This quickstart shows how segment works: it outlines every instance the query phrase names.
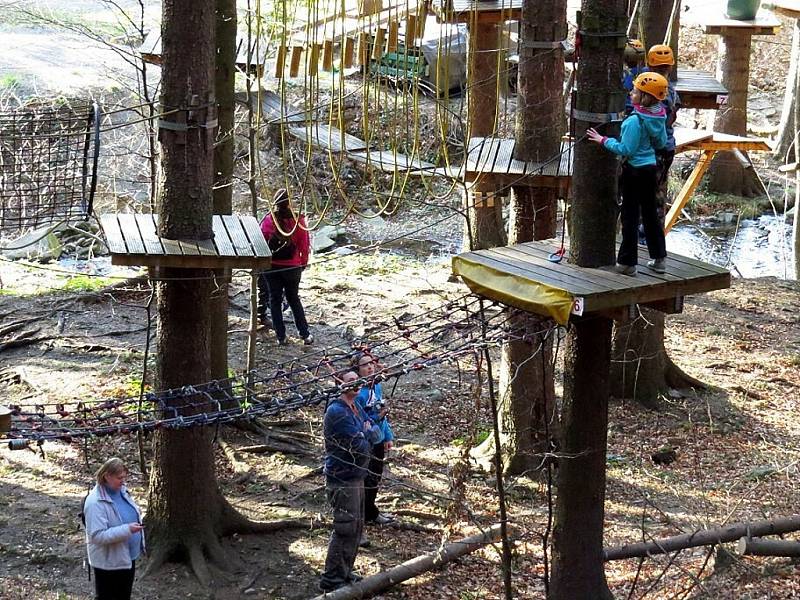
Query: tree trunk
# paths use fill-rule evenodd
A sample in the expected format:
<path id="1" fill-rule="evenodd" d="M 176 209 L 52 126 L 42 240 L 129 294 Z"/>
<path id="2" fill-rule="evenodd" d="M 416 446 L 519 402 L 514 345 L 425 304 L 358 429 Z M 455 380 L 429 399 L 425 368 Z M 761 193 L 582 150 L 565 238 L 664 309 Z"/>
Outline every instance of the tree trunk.
<path id="1" fill-rule="evenodd" d="M 523 0 L 523 17 L 520 22 L 520 64 L 518 74 L 514 159 L 543 162 L 559 153 L 564 124 L 562 91 L 564 76 L 563 48 L 532 48 L 530 42 L 559 42 L 567 36 L 566 0 L 543 3 L 532 0 Z M 552 449 L 548 446 L 556 433 L 554 377 L 552 363 L 552 336 L 531 341 L 513 341 L 504 343 L 501 358 L 499 420 L 504 469 L 507 474 L 517 475 L 542 468 L 544 454 Z M 514 186 L 511 193 L 508 244 L 514 244 L 553 237 L 556 232 L 557 188 Z M 515 319 L 520 321 L 537 320 L 529 326 L 539 329 L 549 328 L 553 321 L 520 313 Z M 493 452 L 494 438 L 490 436 L 484 444 Z"/>
<path id="2" fill-rule="evenodd" d="M 714 124 L 714 131 L 742 136 L 747 135 L 747 99 L 751 42 L 749 34 L 720 35 L 717 74 L 724 87 L 729 91 L 727 104 L 717 111 Z M 709 190 L 716 193 L 750 197 L 762 194 L 763 190 L 752 168 L 745 169 L 733 153 L 725 151 L 717 153 L 709 169 Z"/>
<path id="3" fill-rule="evenodd" d="M 699 530 L 694 532 L 646 542 L 642 542 L 611 548 L 605 551 L 605 560 L 615 560 L 659 554 L 664 554 L 687 548 L 731 542 L 747 535 L 756 537 L 782 534 L 800 530 L 800 515 L 792 515 L 787 517 L 779 517 L 774 519 L 745 523 L 737 523 L 718 528 Z"/>
<path id="4" fill-rule="evenodd" d="M 793 32 L 790 64 L 786 80 L 784 99 L 779 127 L 774 151 L 777 158 L 786 163 L 794 162 L 798 154 L 793 151 L 796 127 L 795 109 L 798 86 L 798 66 L 800 62 L 800 20 L 795 19 Z"/>
<path id="5" fill-rule="evenodd" d="M 215 89 L 219 127 L 214 152 L 214 171 L 213 214 L 232 214 L 232 178 L 234 166 L 234 91 L 237 25 L 236 0 L 216 0 L 215 29 L 216 33 Z M 228 376 L 228 293 L 230 278 L 229 270 L 219 269 L 214 271 L 217 287 L 211 297 L 210 349 L 211 379 L 222 379 Z"/>
<path id="6" fill-rule="evenodd" d="M 189 126 L 186 130 L 161 129 L 163 186 L 160 201 L 160 236 L 175 239 L 208 239 L 211 235 L 214 130 L 204 127 L 214 116 L 214 97 L 212 92 L 214 55 L 214 2 L 210 0 L 164 0 L 163 5 L 163 25 L 162 110 L 184 109 L 166 118 L 171 121 Z M 233 512 L 222 497 L 216 482 L 210 432 L 206 427 L 182 430 L 158 430 L 155 437 L 154 466 L 151 472 L 147 521 L 152 559 L 148 568 L 155 569 L 167 558 L 181 557 L 188 560 L 199 579 L 207 585 L 211 580 L 205 557 L 224 565 L 224 557 L 217 535 L 229 526 L 222 517 Z M 159 318 L 156 378 L 160 390 L 207 382 L 210 378 L 209 333 L 212 317 L 210 298 L 214 289 L 209 270 L 165 268 L 158 289 L 157 309 Z M 203 402 L 201 397 L 166 399 L 166 405 L 189 415 L 197 411 L 193 404 Z"/>
<path id="7" fill-rule="evenodd" d="M 663 44 L 673 10 L 673 0 L 639 0 L 638 23 L 640 38 L 646 50 L 657 44 Z M 672 26 L 671 35 L 667 43 L 671 46 L 675 58 L 679 57 L 678 49 L 680 24 L 680 0 L 677 0 L 677 6 L 675 12 L 675 20 Z M 673 81 L 677 79 L 677 68 L 673 68 L 670 77 Z"/>
<path id="8" fill-rule="evenodd" d="M 668 357 L 664 344 L 665 314 L 649 309 L 642 309 L 642 317 L 626 324 L 616 324 L 613 337 L 611 375 L 611 395 L 617 398 L 632 399 L 651 408 L 655 408 L 659 397 L 672 385 L 679 387 L 701 384 L 684 374 Z M 671 0 L 640 0 L 639 25 L 643 35 L 646 48 L 663 42 L 671 15 L 673 4 Z M 678 5 L 670 43 L 677 57 L 677 35 L 680 26 Z M 672 76 L 677 73 L 673 68 Z"/>
<path id="9" fill-rule="evenodd" d="M 748 555 L 753 556 L 769 556 L 792 557 L 800 557 L 800 542 L 793 540 L 772 540 L 760 538 L 754 538 L 742 537 L 737 544 L 737 554 L 744 556 Z"/>
<path id="10" fill-rule="evenodd" d="M 642 308 L 640 317 L 630 322 L 615 324 L 612 348 L 611 381 L 611 395 L 616 398 L 632 399 L 650 408 L 655 408 L 659 397 L 667 391 L 668 387 L 666 379 L 667 367 L 669 363 L 664 345 L 664 337 L 665 315 L 659 311 Z"/>
<path id="11" fill-rule="evenodd" d="M 565 355 L 565 373 L 558 483 L 553 536 L 553 563 L 550 596 L 552 600 L 590 600 L 612 598 L 604 575 L 603 554 L 603 537 L 611 336 L 611 320 L 599 317 L 577 319 L 568 334 Z M 576 144 L 573 177 L 570 261 L 580 266 L 595 267 L 614 263 L 617 184 L 615 156 L 586 141 Z M 618 112 L 624 108 L 624 98 L 619 85 L 622 72 L 622 49 L 617 47 L 617 38 L 607 35 L 624 29 L 626 0 L 582 0 L 582 28 L 592 34 L 591 42 L 584 45 L 578 71 L 576 106 L 579 110 L 596 113 Z M 588 127 L 597 125 L 579 119 L 576 123 L 576 136 L 581 137 Z M 606 127 L 601 130 L 608 135 L 614 134 Z"/>
<path id="12" fill-rule="evenodd" d="M 502 88 L 498 67 L 498 30 L 495 24 L 478 22 L 470 29 L 469 76 L 470 85 L 468 91 L 468 135 L 474 137 L 488 137 L 494 135 L 496 131 L 498 96 Z M 506 241 L 504 232 L 501 203 L 498 198 L 491 206 L 475 201 L 474 192 L 495 192 L 492 182 L 484 183 L 479 181 L 465 192 L 464 200 L 468 221 L 464 237 L 465 249 L 474 250 L 504 245 Z M 501 68 L 505 73 L 505 65 L 501 64 Z"/>

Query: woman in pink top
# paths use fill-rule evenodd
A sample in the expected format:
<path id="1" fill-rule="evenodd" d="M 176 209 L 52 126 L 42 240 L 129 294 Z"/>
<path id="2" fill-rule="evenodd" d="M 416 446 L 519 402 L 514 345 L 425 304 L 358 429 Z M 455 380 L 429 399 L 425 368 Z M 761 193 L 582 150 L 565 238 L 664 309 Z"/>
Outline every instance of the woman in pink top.
<path id="1" fill-rule="evenodd" d="M 310 333 L 303 306 L 299 296 L 299 289 L 302 272 L 309 260 L 310 238 L 306 225 L 305 217 L 292 211 L 287 190 L 282 188 L 274 195 L 274 214 L 267 214 L 261 223 L 261 230 L 272 252 L 271 268 L 259 275 L 260 315 L 261 320 L 265 321 L 266 304 L 265 300 L 268 296 L 272 323 L 279 344 L 286 345 L 286 330 L 282 313 L 282 301 L 284 294 L 293 314 L 295 323 L 301 337 L 306 345 L 313 344 L 313 337 Z"/>

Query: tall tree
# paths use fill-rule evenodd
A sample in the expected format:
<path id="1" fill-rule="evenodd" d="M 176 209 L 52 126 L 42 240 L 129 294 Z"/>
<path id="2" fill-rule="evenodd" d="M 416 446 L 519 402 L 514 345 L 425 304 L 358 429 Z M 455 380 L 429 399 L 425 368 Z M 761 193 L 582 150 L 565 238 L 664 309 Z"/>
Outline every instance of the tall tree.
<path id="1" fill-rule="evenodd" d="M 672 47 L 674 57 L 679 57 L 678 49 L 680 24 L 681 0 L 639 0 L 638 17 L 638 27 L 640 39 L 646 50 L 655 45 L 664 43 L 671 17 L 674 17 L 669 39 L 665 42 Z M 677 80 L 677 67 L 672 71 L 670 79 Z"/>
<path id="2" fill-rule="evenodd" d="M 799 153 L 794 152 L 795 137 L 796 133 L 795 118 L 798 90 L 800 86 L 800 78 L 798 74 L 800 70 L 800 19 L 794 18 L 793 23 L 793 33 L 789 69 L 787 73 L 782 111 L 774 151 L 777 158 L 786 162 L 792 162 Z"/>
<path id="3" fill-rule="evenodd" d="M 611 599 L 604 572 L 603 541 L 611 335 L 612 325 L 608 318 L 593 316 L 577 319 L 567 335 L 561 441 L 553 543 L 553 564 L 550 593 L 553 600 Z M 614 263 L 617 184 L 616 177 L 617 160 L 613 155 L 585 142 L 576 143 L 573 176 L 573 199 L 570 224 L 570 261 L 580 266 L 595 267 Z M 626 19 L 626 0 L 582 0 L 579 28 L 584 42 L 578 66 L 576 108 L 583 113 L 606 113 L 624 109 L 624 97 L 621 92 L 622 46 L 613 32 L 625 32 Z M 597 124 L 576 119 L 576 136 L 581 139 L 587 128 Z"/>
<path id="4" fill-rule="evenodd" d="M 215 24 L 216 42 L 214 87 L 217 104 L 218 134 L 214 149 L 213 164 L 214 173 L 213 214 L 232 214 L 232 180 L 234 165 L 234 92 L 237 30 L 236 0 L 216 0 Z M 211 348 L 211 379 L 224 379 L 228 373 L 228 346 L 227 341 L 228 319 L 228 292 L 231 273 L 226 269 L 216 269 L 214 274 L 217 287 L 211 298 L 210 350 Z"/>
<path id="5" fill-rule="evenodd" d="M 499 49 L 499 30 L 496 24 L 479 21 L 470 24 L 470 47 L 468 59 L 469 78 L 468 101 L 468 135 L 474 137 L 488 137 L 496 134 L 498 102 L 498 96 L 503 87 L 503 81 L 499 74 L 505 71 L 505 65 L 498 65 Z M 472 192 L 495 192 L 493 184 L 478 182 L 466 194 L 464 199 L 468 222 L 464 238 L 467 249 L 475 250 L 504 245 L 506 240 L 503 224 L 502 207 L 499 201 L 482 203 L 476 202 Z"/>
<path id="6" fill-rule="evenodd" d="M 214 0 L 164 0 L 162 6 L 162 30 L 163 52 L 161 108 L 173 125 L 161 129 L 163 183 L 159 203 L 159 235 L 169 239 L 197 240 L 211 238 L 215 102 L 213 93 L 214 49 Z M 206 559 L 224 567 L 227 563 L 218 536 L 237 532 L 272 530 L 271 524 L 250 522 L 233 509 L 223 497 L 216 480 L 212 448 L 212 432 L 207 428 L 195 427 L 190 429 L 160 430 L 155 435 L 153 468 L 151 472 L 147 524 L 152 555 L 148 570 L 156 569 L 166 560 L 177 556 L 186 558 L 201 581 L 208 585 L 212 579 Z M 158 287 L 157 307 L 159 320 L 158 335 L 157 382 L 160 389 L 172 389 L 208 381 L 211 376 L 209 334 L 212 316 L 210 299 L 215 290 L 210 270 L 169 268 L 163 270 Z M 192 414 L 202 398 L 178 396 L 166 403 L 186 414 Z"/>
<path id="7" fill-rule="evenodd" d="M 544 3 L 533 0 L 524 0 L 520 25 L 520 40 L 514 158 L 525 161 L 546 162 L 559 154 L 564 127 L 563 106 L 564 56 L 560 42 L 567 37 L 566 0 L 554 0 Z M 518 474 L 541 468 L 550 437 L 556 434 L 554 375 L 552 361 L 552 336 L 528 341 L 513 341 L 503 344 L 500 377 L 500 433 L 506 474 Z M 522 186 L 513 186 L 510 202 L 508 244 L 555 237 L 558 188 Z M 539 323 L 523 325 L 542 330 L 553 324 L 551 320 L 520 313 L 516 319 L 535 319 Z"/>

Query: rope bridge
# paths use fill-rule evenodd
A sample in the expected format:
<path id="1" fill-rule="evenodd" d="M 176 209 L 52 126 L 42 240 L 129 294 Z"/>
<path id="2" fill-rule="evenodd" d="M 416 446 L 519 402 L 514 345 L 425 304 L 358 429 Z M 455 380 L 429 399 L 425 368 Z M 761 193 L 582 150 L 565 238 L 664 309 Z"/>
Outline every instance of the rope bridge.
<path id="1" fill-rule="evenodd" d="M 91 212 L 96 183 L 96 175 L 99 150 L 99 108 L 97 103 L 76 105 L 63 104 L 50 106 L 34 105 L 0 113 L 0 230 L 18 231 L 76 217 L 85 218 Z"/>
<path id="2" fill-rule="evenodd" d="M 420 315 L 393 319 L 371 334 L 371 343 L 356 343 L 324 348 L 273 368 L 253 371 L 232 378 L 148 394 L 141 401 L 138 396 L 66 403 L 45 403 L 28 406 L 11 405 L 11 428 L 4 435 L 11 448 L 27 447 L 28 443 L 58 440 L 69 441 L 94 437 L 223 424 L 246 418 L 267 417 L 325 404 L 340 395 L 345 388 L 336 384 L 339 376 L 350 369 L 355 355 L 365 351 L 378 360 L 382 367 L 376 375 L 353 382 L 346 387 L 357 388 L 378 381 L 396 380 L 412 372 L 447 363 L 455 363 L 502 341 L 523 340 L 535 343 L 550 330 L 527 330 L 518 326 L 513 318 L 517 309 L 486 301 L 472 295 L 465 295 Z"/>

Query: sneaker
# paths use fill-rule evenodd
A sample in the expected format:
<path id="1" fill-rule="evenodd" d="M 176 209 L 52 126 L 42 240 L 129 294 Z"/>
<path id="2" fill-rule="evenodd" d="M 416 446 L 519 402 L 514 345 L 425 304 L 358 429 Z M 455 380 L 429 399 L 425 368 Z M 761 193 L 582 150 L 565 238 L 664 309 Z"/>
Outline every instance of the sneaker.
<path id="1" fill-rule="evenodd" d="M 349 584 L 351 584 L 356 583 L 361 581 L 365 578 L 357 572 L 355 571 L 351 571 L 347 578 L 348 585 Z"/>
<path id="2" fill-rule="evenodd" d="M 310 334 L 303 338 L 303 341 L 304 345 L 311 345 L 314 343 L 314 339 L 313 335 Z"/>
<path id="3" fill-rule="evenodd" d="M 636 276 L 637 272 L 637 268 L 636 265 L 626 265 L 618 263 L 615 266 L 615 271 L 618 273 L 629 276 Z"/>
<path id="4" fill-rule="evenodd" d="M 321 581 L 318 587 L 320 591 L 324 593 L 331 592 L 348 585 L 348 582 L 342 582 L 332 583 L 325 581 Z"/>
<path id="5" fill-rule="evenodd" d="M 370 522 L 380 525 L 385 525 L 394 521 L 395 519 L 393 515 L 380 513 L 375 519 Z"/>
<path id="6" fill-rule="evenodd" d="M 361 547 L 367 548 L 371 546 L 371 542 L 370 541 L 367 537 L 365 533 L 362 533 L 362 535 L 358 545 Z"/>
<path id="7" fill-rule="evenodd" d="M 277 341 L 278 344 L 282 346 L 284 346 L 288 345 L 288 340 L 285 338 L 279 338 Z"/>
<path id="8" fill-rule="evenodd" d="M 653 259 L 648 261 L 647 267 L 657 273 L 661 273 L 662 274 L 666 272 L 666 258 L 662 258 L 660 259 Z"/>

